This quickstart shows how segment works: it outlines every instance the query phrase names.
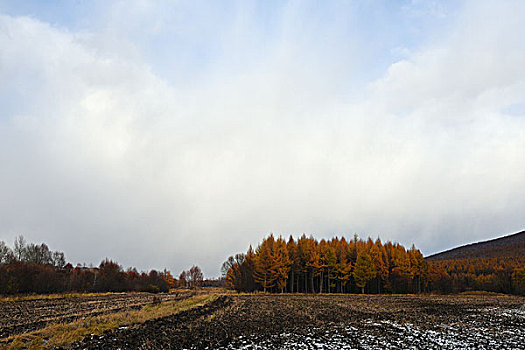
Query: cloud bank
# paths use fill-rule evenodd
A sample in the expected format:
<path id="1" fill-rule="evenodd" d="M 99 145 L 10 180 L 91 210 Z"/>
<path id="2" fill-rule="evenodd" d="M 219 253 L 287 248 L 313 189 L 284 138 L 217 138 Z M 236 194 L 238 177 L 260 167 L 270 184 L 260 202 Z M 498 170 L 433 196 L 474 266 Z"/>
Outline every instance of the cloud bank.
<path id="1" fill-rule="evenodd" d="M 269 8 L 258 3 L 226 6 L 176 5 L 136 1 L 102 6 L 87 26 L 60 25 L 34 16 L 0 15 L 0 215 L 0 239 L 11 242 L 17 234 L 65 252 L 72 262 L 94 262 L 110 256 L 125 266 L 179 270 L 198 263 L 208 276 L 217 276 L 221 262 L 232 253 L 243 251 L 270 232 L 286 235 L 314 234 L 316 238 L 357 234 L 416 244 L 426 255 L 456 245 L 522 230 L 525 201 L 525 84 L 524 4 L 517 2 L 468 2 L 456 10 L 414 4 L 391 10 L 385 3 L 372 8 L 354 5 L 317 8 L 312 4 L 290 2 Z M 385 28 L 370 28 L 381 23 Z"/>

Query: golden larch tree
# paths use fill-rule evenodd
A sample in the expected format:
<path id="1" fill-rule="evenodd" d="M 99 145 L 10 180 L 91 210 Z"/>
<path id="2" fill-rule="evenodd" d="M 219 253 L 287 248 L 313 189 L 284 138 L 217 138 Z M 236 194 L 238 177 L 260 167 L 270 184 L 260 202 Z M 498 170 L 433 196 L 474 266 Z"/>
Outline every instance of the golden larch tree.
<path id="1" fill-rule="evenodd" d="M 356 283 L 357 287 L 361 288 L 362 293 L 364 294 L 364 288 L 368 282 L 376 276 L 376 271 L 371 259 L 370 255 L 363 249 L 358 255 L 353 274 L 354 279 Z"/>

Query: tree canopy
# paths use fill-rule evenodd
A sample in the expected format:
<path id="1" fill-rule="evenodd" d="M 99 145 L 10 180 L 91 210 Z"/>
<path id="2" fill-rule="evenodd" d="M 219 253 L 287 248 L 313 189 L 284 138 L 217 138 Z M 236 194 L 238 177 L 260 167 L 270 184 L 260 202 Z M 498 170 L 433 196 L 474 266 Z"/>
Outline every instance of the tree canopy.
<path id="1" fill-rule="evenodd" d="M 303 235 L 295 240 L 291 235 L 287 242 L 280 236 L 276 238 L 271 234 L 262 241 L 254 251 L 251 246 L 247 253 L 230 257 L 223 265 L 223 272 L 228 286 L 239 291 L 253 291 L 319 293 L 383 293 L 458 292 L 475 289 L 508 293 L 525 294 L 525 272 L 523 268 L 525 257 L 517 256 L 482 259 L 474 259 L 435 261 L 428 262 L 414 245 L 407 249 L 398 243 L 387 242 L 383 243 L 379 238 L 374 241 L 369 238 L 365 241 L 356 236 L 348 241 L 345 237 L 319 240 Z"/>

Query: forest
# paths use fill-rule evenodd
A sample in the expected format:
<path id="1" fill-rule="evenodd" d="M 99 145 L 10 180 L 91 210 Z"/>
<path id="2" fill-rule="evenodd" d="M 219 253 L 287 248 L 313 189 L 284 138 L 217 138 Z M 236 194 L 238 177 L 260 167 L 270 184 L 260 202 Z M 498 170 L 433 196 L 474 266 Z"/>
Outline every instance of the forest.
<path id="1" fill-rule="evenodd" d="M 178 280 L 166 268 L 162 271 L 152 270 L 148 272 L 140 272 L 133 268 L 124 269 L 118 263 L 108 259 L 103 260 L 98 267 L 87 266 L 78 264 L 74 268 L 70 263 L 66 263 L 64 252 L 51 251 L 45 243 L 39 244 L 27 243 L 22 235 L 15 239 L 13 249 L 7 246 L 5 242 L 0 241 L 0 294 L 39 293 L 76 292 L 122 292 L 129 291 L 152 292 L 166 292 L 175 287 L 197 287 L 203 285 L 203 274 L 198 266 L 194 266 L 188 270 L 181 273 Z"/>
<path id="2" fill-rule="evenodd" d="M 250 246 L 246 254 L 240 253 L 230 257 L 223 263 L 221 270 L 228 286 L 238 291 L 249 292 L 258 290 L 267 292 L 310 293 L 411 293 L 431 292 L 447 293 L 479 290 L 511 294 L 525 294 L 525 259 L 523 255 L 514 255 L 507 257 L 435 261 L 427 261 L 413 244 L 409 250 L 397 243 L 387 242 L 383 244 L 379 238 L 374 241 L 370 238 L 365 241 L 354 236 L 353 240 L 347 241 L 344 237 L 318 241 L 312 237 L 302 236 L 296 240 L 291 235 L 288 240 L 270 235 L 261 242 L 255 250 Z"/>
<path id="3" fill-rule="evenodd" d="M 304 235 L 295 240 L 292 236 L 287 240 L 269 235 L 254 250 L 251 246 L 245 254 L 241 253 L 229 257 L 223 264 L 221 270 L 224 281 L 229 288 L 242 292 L 262 291 L 276 293 L 419 293 L 426 292 L 449 293 L 478 290 L 501 293 L 525 295 L 525 255 L 511 250 L 505 255 L 482 257 L 475 255 L 457 259 L 427 260 L 413 244 L 408 250 L 398 243 L 382 242 L 379 238 L 374 241 L 369 237 L 366 241 L 356 237 L 347 241 L 344 237 L 318 240 Z M 97 267 L 66 263 L 64 253 L 50 250 L 46 244 L 26 243 L 24 237 L 18 236 L 15 241 L 12 249 L 0 240 L 0 294 L 76 292 L 122 292 L 126 291 L 165 292 L 174 287 L 196 288 L 205 284 L 202 272 L 197 265 L 179 274 L 177 280 L 169 270 L 141 272 L 134 268 L 123 269 L 117 262 L 105 258 Z"/>

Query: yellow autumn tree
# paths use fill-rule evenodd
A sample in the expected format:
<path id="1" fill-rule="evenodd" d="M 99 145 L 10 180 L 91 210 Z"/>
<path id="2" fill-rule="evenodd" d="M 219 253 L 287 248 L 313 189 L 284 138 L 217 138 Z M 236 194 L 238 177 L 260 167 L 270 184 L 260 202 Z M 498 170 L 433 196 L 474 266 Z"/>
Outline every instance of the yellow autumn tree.
<path id="1" fill-rule="evenodd" d="M 393 246 L 391 262 L 392 261 L 391 267 L 392 271 L 390 275 L 392 286 L 395 291 L 406 293 L 410 290 L 409 285 L 412 278 L 412 272 L 409 258 L 407 253 L 404 247 L 396 243 Z"/>
<path id="2" fill-rule="evenodd" d="M 276 276 L 276 286 L 282 293 L 286 287 L 287 282 L 288 278 L 288 274 L 290 270 L 291 260 L 290 260 L 286 242 L 281 236 L 275 241 L 273 255 L 274 259 L 274 269 Z"/>
<path id="3" fill-rule="evenodd" d="M 387 280 L 388 276 L 388 269 L 383 257 L 381 250 L 382 246 L 380 240 L 378 239 L 375 244 L 370 247 L 370 256 L 373 263 L 376 269 L 377 291 L 379 294 L 381 291 L 381 282 Z"/>
<path id="4" fill-rule="evenodd" d="M 516 268 L 513 273 L 512 276 L 512 281 L 514 289 L 514 292 L 518 294 L 525 295 L 525 267 L 523 268 Z"/>
<path id="5" fill-rule="evenodd" d="M 255 269 L 254 278 L 256 282 L 260 284 L 263 288 L 264 292 L 271 288 L 275 286 L 278 277 L 276 269 L 276 263 L 275 258 L 273 253 L 275 248 L 274 249 L 275 241 L 273 235 L 271 235 L 263 241 L 257 249 L 255 256 Z"/>
<path id="6" fill-rule="evenodd" d="M 363 249 L 358 255 L 353 274 L 354 279 L 357 287 L 361 288 L 362 293 L 364 294 L 364 288 L 368 282 L 376 276 L 376 271 L 371 259 L 370 255 Z"/>
<path id="7" fill-rule="evenodd" d="M 416 285 L 417 294 L 421 292 L 422 281 L 425 277 L 427 269 L 426 263 L 421 252 L 413 245 L 407 252 L 409 258 L 410 264 L 411 275 Z"/>
<path id="8" fill-rule="evenodd" d="M 174 288 L 176 283 L 176 281 L 169 270 L 165 269 L 164 270 L 161 275 L 162 279 L 168 284 L 169 288 Z"/>
<path id="9" fill-rule="evenodd" d="M 340 289 L 339 292 L 343 292 L 347 284 L 350 280 L 352 275 L 351 273 L 352 269 L 352 264 L 349 258 L 348 249 L 346 241 L 344 238 L 340 241 L 337 241 L 337 253 L 336 251 L 337 259 L 337 278 L 339 282 Z"/>

